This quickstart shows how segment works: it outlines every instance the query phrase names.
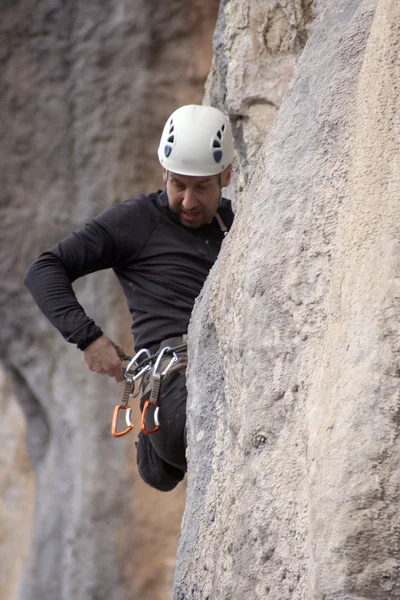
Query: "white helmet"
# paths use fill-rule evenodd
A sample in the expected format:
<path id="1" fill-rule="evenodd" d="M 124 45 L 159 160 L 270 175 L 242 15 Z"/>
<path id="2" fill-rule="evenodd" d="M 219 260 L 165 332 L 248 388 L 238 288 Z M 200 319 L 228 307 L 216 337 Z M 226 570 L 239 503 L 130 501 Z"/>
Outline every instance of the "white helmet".
<path id="1" fill-rule="evenodd" d="M 204 176 L 218 174 L 231 164 L 233 157 L 233 140 L 231 128 L 228 117 L 218 109 L 209 106 L 193 105 L 187 105 L 178 109 L 170 116 L 165 125 L 158 150 L 158 155 L 161 165 L 168 171 L 179 174 L 193 176 Z"/>

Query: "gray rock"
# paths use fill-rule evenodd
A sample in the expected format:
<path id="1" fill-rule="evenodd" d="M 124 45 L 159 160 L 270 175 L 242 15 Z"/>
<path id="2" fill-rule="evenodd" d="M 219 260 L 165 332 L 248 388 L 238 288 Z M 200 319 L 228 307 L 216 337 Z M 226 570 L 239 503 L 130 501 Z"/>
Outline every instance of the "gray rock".
<path id="1" fill-rule="evenodd" d="M 7 443 L 2 442 L 3 465 L 20 473 L 12 454 L 24 431 L 19 412 L 6 410 L 9 397 L 17 397 L 26 417 L 29 453 L 36 476 L 36 501 L 31 545 L 22 587 L 20 578 L 21 558 L 26 555 L 31 514 L 17 521 L 15 512 L 7 508 L 0 515 L 0 550 L 8 556 L 0 571 L 8 580 L 0 583 L 0 600 L 35 600 L 104 599 L 123 600 L 135 596 L 150 600 L 169 596 L 185 490 L 184 486 L 166 497 L 141 484 L 135 470 L 134 435 L 119 441 L 110 436 L 111 416 L 123 390 L 86 371 L 80 352 L 60 339 L 34 305 L 22 282 L 25 270 L 38 254 L 112 204 L 163 185 L 156 150 L 164 122 L 177 105 L 201 101 L 212 56 L 211 38 L 218 8 L 215 0 L 192 6 L 182 0 L 166 2 L 132 2 L 43 0 L 39 2 L 1 2 L 0 35 L 2 134 L 0 138 L 1 174 L 0 359 L 14 379 L 14 389 L 0 398 L 2 413 L 18 415 L 19 421 L 8 427 Z M 76 283 L 78 297 L 87 311 L 109 335 L 131 351 L 128 311 L 111 275 L 102 273 Z M 13 488 L 15 492 L 31 479 L 23 472 Z M 8 541 L 12 522 L 19 545 Z M 14 562 L 19 567 L 7 573 L 5 568 Z"/>
<path id="2" fill-rule="evenodd" d="M 317 18 L 321 15 L 327 2 L 293 0 L 284 3 L 278 0 L 256 1 L 233 0 L 221 3 L 214 39 L 215 55 L 206 86 L 205 103 L 217 105 L 229 113 L 233 129 L 237 154 L 237 162 L 232 183 L 229 190 L 230 196 L 239 202 L 254 170 L 254 162 L 258 156 L 267 132 L 271 126 L 286 92 L 295 67 Z"/>
<path id="3" fill-rule="evenodd" d="M 339 0 L 329 5 L 301 56 L 288 91 L 269 138 L 262 147 L 231 233 L 196 305 L 190 326 L 189 403 L 188 407 L 189 469 L 187 500 L 175 578 L 175 599 L 367 600 L 400 598 L 399 459 L 399 195 L 399 70 L 400 8 L 396 0 Z"/>

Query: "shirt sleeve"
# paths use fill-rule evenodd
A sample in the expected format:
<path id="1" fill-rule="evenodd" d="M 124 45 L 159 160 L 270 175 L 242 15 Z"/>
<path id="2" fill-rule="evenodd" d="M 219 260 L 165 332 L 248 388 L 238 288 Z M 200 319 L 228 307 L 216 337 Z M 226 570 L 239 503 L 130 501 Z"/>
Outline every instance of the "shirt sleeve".
<path id="1" fill-rule="evenodd" d="M 71 234 L 49 250 L 43 253 L 29 268 L 25 276 L 25 283 L 40 309 L 54 327 L 58 329 L 66 341 L 74 343 L 82 350 L 102 335 L 102 330 L 86 313 L 77 299 L 72 286 L 73 281 L 87 274 L 104 269 L 111 268 L 128 255 L 132 257 L 140 248 L 141 240 L 132 235 L 132 216 L 134 223 L 140 217 L 133 200 L 123 205 L 117 205 L 110 208 L 80 230 Z"/>

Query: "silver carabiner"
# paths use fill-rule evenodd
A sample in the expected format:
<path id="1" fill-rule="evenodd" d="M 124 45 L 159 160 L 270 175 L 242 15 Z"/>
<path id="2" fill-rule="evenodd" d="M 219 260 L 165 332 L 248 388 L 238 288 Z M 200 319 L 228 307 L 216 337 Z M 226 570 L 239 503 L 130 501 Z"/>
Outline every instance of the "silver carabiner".
<path id="1" fill-rule="evenodd" d="M 130 379 L 132 379 L 132 382 L 134 382 L 138 379 L 146 372 L 151 370 L 151 365 L 146 365 L 134 376 Z"/>
<path id="2" fill-rule="evenodd" d="M 159 367 L 165 353 L 170 351 L 172 347 L 166 346 L 160 352 L 157 358 L 153 368 L 152 371 L 152 375 L 154 378 L 157 373 Z M 161 374 L 161 377 L 164 377 L 172 365 L 176 363 L 178 360 L 178 356 L 174 351 L 171 360 L 167 366 Z"/>
<path id="3" fill-rule="evenodd" d="M 178 355 L 174 352 L 170 362 L 161 374 L 162 377 L 164 377 L 172 365 L 176 363 L 178 360 Z"/>
<path id="4" fill-rule="evenodd" d="M 151 355 L 149 349 L 141 349 L 130 361 L 125 369 L 124 374 L 125 379 L 128 383 L 132 383 L 136 381 L 144 372 L 151 369 L 151 365 L 147 365 L 142 369 L 134 376 L 129 377 L 130 371 L 134 365 L 138 366 L 138 358 L 144 353 L 149 359 Z"/>

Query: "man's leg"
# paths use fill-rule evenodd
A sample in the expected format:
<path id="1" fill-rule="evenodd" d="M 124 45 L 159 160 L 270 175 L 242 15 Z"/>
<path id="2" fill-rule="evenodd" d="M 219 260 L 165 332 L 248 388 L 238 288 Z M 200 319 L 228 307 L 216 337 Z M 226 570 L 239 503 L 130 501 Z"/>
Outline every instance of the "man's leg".
<path id="1" fill-rule="evenodd" d="M 185 473 L 180 469 L 170 465 L 157 455 L 147 435 L 140 432 L 136 446 L 137 450 L 137 462 L 139 473 L 143 480 L 152 487 L 160 491 L 170 491 L 175 488 L 178 483 L 184 478 Z"/>
<path id="2" fill-rule="evenodd" d="M 185 452 L 186 448 L 185 434 L 186 418 L 186 403 L 187 395 L 185 374 L 180 372 L 174 372 L 164 378 L 160 388 L 158 403 L 160 407 L 159 412 L 159 419 L 161 427 L 157 432 L 147 435 L 141 433 L 138 438 L 137 451 L 137 461 L 140 475 L 145 482 L 161 491 L 170 491 L 182 480 L 187 469 Z M 147 415 L 146 425 L 149 430 L 154 427 L 153 416 L 154 412 L 150 406 Z M 141 405 L 142 411 L 145 398 L 142 398 Z"/>
<path id="3" fill-rule="evenodd" d="M 175 372 L 167 376 L 162 380 L 158 402 L 159 406 L 159 421 L 161 425 L 160 429 L 149 437 L 155 451 L 164 460 L 170 464 L 184 471 L 187 471 L 185 435 L 187 394 L 185 373 Z M 153 426 L 153 411 L 148 409 L 148 421 L 147 426 Z"/>

